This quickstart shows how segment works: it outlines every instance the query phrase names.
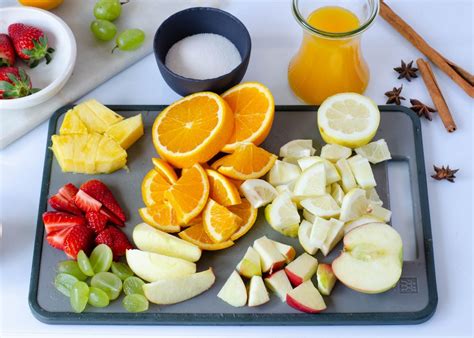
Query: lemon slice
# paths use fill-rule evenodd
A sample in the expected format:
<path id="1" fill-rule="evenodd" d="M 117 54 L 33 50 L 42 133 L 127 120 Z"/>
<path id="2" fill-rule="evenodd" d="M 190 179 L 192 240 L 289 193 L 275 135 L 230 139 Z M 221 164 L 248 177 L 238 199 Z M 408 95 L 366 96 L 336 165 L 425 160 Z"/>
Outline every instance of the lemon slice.
<path id="1" fill-rule="evenodd" d="M 324 195 L 326 192 L 326 177 L 324 164 L 322 162 L 318 162 L 310 167 L 304 171 L 296 181 L 295 186 L 293 190 L 294 195 L 298 197 L 307 197 Z"/>
<path id="2" fill-rule="evenodd" d="M 268 174 L 268 182 L 274 186 L 283 185 L 281 184 L 286 184 L 297 179 L 301 173 L 301 170 L 299 166 L 294 164 L 277 160 L 272 168 Z"/>
<path id="3" fill-rule="evenodd" d="M 322 147 L 321 152 L 321 157 L 326 159 L 332 162 L 337 162 L 339 159 L 344 158 L 346 159 L 350 157 L 352 153 L 352 149 L 347 147 L 342 146 L 337 144 L 327 144 Z"/>
<path id="4" fill-rule="evenodd" d="M 304 171 L 316 163 L 323 162 L 326 176 L 326 184 L 330 184 L 339 181 L 341 178 L 334 164 L 329 161 L 328 160 L 318 156 L 310 156 L 312 157 L 307 157 L 299 159 L 298 164 L 303 171 Z"/>
<path id="5" fill-rule="evenodd" d="M 380 113 L 376 104 L 369 98 L 359 94 L 353 93 L 341 93 L 327 98 L 321 105 L 318 110 L 318 126 L 322 137 L 326 143 L 337 144 L 352 148 L 360 147 L 368 143 L 374 136 L 378 128 L 380 120 Z"/>
<path id="6" fill-rule="evenodd" d="M 291 199 L 290 194 L 284 193 L 276 198 L 272 203 L 265 208 L 265 216 L 268 223 L 277 231 L 287 236 L 296 237 L 298 233 L 298 229 L 300 221 L 300 216 L 296 206 Z"/>
<path id="7" fill-rule="evenodd" d="M 355 179 L 348 162 L 346 159 L 341 159 L 336 162 L 336 166 L 341 176 L 341 185 L 343 189 L 346 193 L 357 186 L 356 183 Z"/>
<path id="8" fill-rule="evenodd" d="M 280 157 L 286 157 L 299 158 L 306 157 L 314 155 L 315 151 L 317 151 L 313 147 L 313 142 L 309 139 L 296 139 L 298 140 L 293 140 L 287 143 L 280 148 Z"/>
<path id="9" fill-rule="evenodd" d="M 377 186 L 369 161 L 367 159 L 359 155 L 356 155 L 347 160 L 357 183 L 360 187 L 365 189 Z"/>
<path id="10" fill-rule="evenodd" d="M 376 204 L 372 204 L 369 200 L 369 204 L 367 208 L 367 213 L 372 216 L 386 223 L 390 221 L 392 212 L 391 211 Z"/>
<path id="11" fill-rule="evenodd" d="M 366 145 L 355 149 L 355 152 L 369 160 L 371 163 L 375 164 L 391 159 L 391 155 L 387 144 L 384 139 L 380 139 L 380 140 L 370 143 Z"/>
<path id="12" fill-rule="evenodd" d="M 274 187 L 269 183 L 261 179 L 249 179 L 240 185 L 240 191 L 255 209 L 266 205 L 272 202 L 278 195 L 278 193 Z"/>
<path id="13" fill-rule="evenodd" d="M 340 204 L 341 206 L 344 195 L 345 195 L 343 190 L 339 184 L 337 183 L 333 183 L 331 186 L 331 195 L 338 204 L 339 206 Z M 366 193 L 367 194 L 368 194 L 367 190 Z"/>
<path id="14" fill-rule="evenodd" d="M 326 195 L 309 198 L 305 199 L 300 202 L 302 207 L 313 215 L 325 218 L 336 217 L 340 214 L 340 207 L 331 195 L 327 194 Z"/>
<path id="15" fill-rule="evenodd" d="M 366 198 L 366 193 L 364 189 L 354 188 L 347 193 L 344 197 L 342 202 L 339 219 L 344 222 L 347 222 L 358 218 L 367 213 L 368 206 L 368 202 Z"/>
<path id="16" fill-rule="evenodd" d="M 381 220 L 373 216 L 368 215 L 364 215 L 352 221 L 344 223 L 344 234 L 346 234 L 350 231 L 360 226 L 370 223 L 379 223 L 380 221 Z"/>
<path id="17" fill-rule="evenodd" d="M 380 198 L 375 188 L 369 188 L 364 190 L 366 190 L 366 196 L 369 201 L 371 204 L 375 204 L 381 206 L 383 205 L 383 201 Z"/>

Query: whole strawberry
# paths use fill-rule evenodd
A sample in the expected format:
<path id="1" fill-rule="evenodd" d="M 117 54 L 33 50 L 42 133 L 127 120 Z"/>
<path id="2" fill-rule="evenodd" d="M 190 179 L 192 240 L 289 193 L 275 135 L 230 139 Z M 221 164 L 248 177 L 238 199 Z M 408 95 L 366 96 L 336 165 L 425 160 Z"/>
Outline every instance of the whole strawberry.
<path id="1" fill-rule="evenodd" d="M 13 66 L 15 62 L 15 52 L 10 37 L 6 34 L 0 34 L 0 67 L 7 66 Z"/>
<path id="2" fill-rule="evenodd" d="M 0 99 L 7 99 L 18 98 L 23 97 L 29 95 L 38 91 L 40 89 L 32 88 L 31 80 L 27 74 L 22 68 L 12 67 L 0 67 Z"/>
<path id="3" fill-rule="evenodd" d="M 45 57 L 47 65 L 51 60 L 51 56 L 50 54 L 54 52 L 54 49 L 48 46 L 48 40 L 43 31 L 36 27 L 19 23 L 13 23 L 8 28 L 8 33 L 12 40 L 17 54 L 20 58 L 26 61 L 31 68 L 37 66 L 40 61 Z"/>

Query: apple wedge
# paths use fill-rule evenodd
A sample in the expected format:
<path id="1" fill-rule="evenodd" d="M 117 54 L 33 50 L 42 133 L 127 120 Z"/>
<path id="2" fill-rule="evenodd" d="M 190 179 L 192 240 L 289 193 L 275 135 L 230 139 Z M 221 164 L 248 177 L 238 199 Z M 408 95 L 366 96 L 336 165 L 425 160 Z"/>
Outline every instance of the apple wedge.
<path id="1" fill-rule="evenodd" d="M 195 245 L 179 238 L 159 230 L 145 223 L 142 223 L 135 226 L 133 230 L 133 240 L 138 249 L 145 251 L 152 252 L 168 256 L 185 259 L 191 262 L 195 262 L 199 260 L 201 256 L 201 249 Z"/>
<path id="2" fill-rule="evenodd" d="M 263 236 L 255 241 L 253 246 L 260 256 L 262 272 L 269 272 L 270 274 L 282 268 L 286 261 L 285 257 L 280 253 L 273 242 L 265 236 Z"/>
<path id="3" fill-rule="evenodd" d="M 247 302 L 247 290 L 245 285 L 242 279 L 239 274 L 234 270 L 225 283 L 217 295 L 217 297 L 221 299 L 225 302 L 232 306 L 236 307 L 240 307 L 244 306 Z"/>
<path id="4" fill-rule="evenodd" d="M 317 259 L 307 253 L 303 253 L 297 258 L 285 267 L 285 273 L 287 274 L 288 278 L 293 286 L 297 286 L 310 279 L 316 273 L 317 269 L 318 263 Z"/>
<path id="5" fill-rule="evenodd" d="M 326 238 L 321 248 L 321 252 L 322 252 L 324 256 L 327 256 L 332 249 L 336 246 L 343 237 L 344 233 L 343 229 L 344 227 L 344 222 L 338 220 L 333 218 L 330 219 L 331 226 L 328 233 Z"/>
<path id="6" fill-rule="evenodd" d="M 147 252 L 135 249 L 126 250 L 126 257 L 127 263 L 132 271 L 138 276 L 146 281 L 151 282 L 166 278 L 171 278 L 189 275 L 196 272 L 196 264 L 183 259 L 163 255 L 155 253 Z"/>
<path id="7" fill-rule="evenodd" d="M 294 260 L 296 253 L 295 249 L 291 246 L 277 241 L 272 240 L 272 241 L 275 245 L 278 251 L 285 257 L 286 261 L 287 264 Z"/>
<path id="8" fill-rule="evenodd" d="M 256 275 L 261 276 L 262 272 L 261 265 L 261 259 L 259 254 L 253 247 L 249 247 L 246 253 L 242 259 L 238 264 L 236 268 L 239 273 L 246 278 L 250 278 Z"/>
<path id="9" fill-rule="evenodd" d="M 340 255 L 332 263 L 332 268 L 338 280 L 348 287 L 360 292 L 372 294 L 387 291 L 396 285 L 402 273 L 403 257 L 402 253 L 403 247 L 401 238 L 397 231 L 392 227 L 383 223 L 369 223 L 356 228 L 349 232 L 343 239 L 344 248 Z"/>
<path id="10" fill-rule="evenodd" d="M 370 215 L 364 215 L 352 221 L 344 223 L 344 235 L 345 235 L 350 231 L 360 226 L 370 223 L 380 223 L 380 219 Z"/>
<path id="11" fill-rule="evenodd" d="M 270 300 L 268 292 L 266 289 L 264 282 L 261 276 L 253 276 L 250 281 L 249 289 L 248 302 L 248 306 L 252 307 L 262 305 Z"/>
<path id="12" fill-rule="evenodd" d="M 320 249 L 322 249 L 327 237 L 330 232 L 332 225 L 330 221 L 316 216 L 314 223 L 313 223 L 311 232 L 310 236 L 310 240 L 312 244 Z"/>
<path id="13" fill-rule="evenodd" d="M 298 238 L 301 245 L 305 251 L 311 255 L 314 255 L 319 249 L 317 246 L 313 245 L 313 244 L 310 239 L 311 232 L 312 230 L 313 224 L 307 221 L 308 220 L 303 220 L 300 225 L 298 232 Z"/>
<path id="14" fill-rule="evenodd" d="M 292 286 L 284 270 L 280 270 L 265 278 L 265 283 L 268 288 L 272 291 L 284 302 L 286 301 L 286 296 L 288 292 L 292 290 Z"/>
<path id="15" fill-rule="evenodd" d="M 320 293 L 323 295 L 329 296 L 337 280 L 335 275 L 330 264 L 321 263 L 318 266 L 316 274 L 317 276 L 317 287 Z"/>
<path id="16" fill-rule="evenodd" d="M 287 304 L 296 309 L 303 312 L 310 313 L 317 313 L 322 311 L 326 309 L 326 305 L 321 295 L 310 280 L 306 281 L 294 289 L 290 291 L 287 295 Z"/>
<path id="17" fill-rule="evenodd" d="M 151 302 L 157 304 L 175 304 L 192 298 L 202 293 L 210 288 L 215 283 L 215 276 L 211 267 L 209 269 L 201 272 L 179 277 L 159 280 L 155 282 L 143 285 L 144 296 Z"/>

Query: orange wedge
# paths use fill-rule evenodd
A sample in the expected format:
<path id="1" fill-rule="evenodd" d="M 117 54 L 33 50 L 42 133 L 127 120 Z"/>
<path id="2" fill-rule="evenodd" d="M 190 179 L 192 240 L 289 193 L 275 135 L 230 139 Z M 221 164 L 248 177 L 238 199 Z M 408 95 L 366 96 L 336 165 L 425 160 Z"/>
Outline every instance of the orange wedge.
<path id="1" fill-rule="evenodd" d="M 234 242 L 229 240 L 219 243 L 215 243 L 209 238 L 204 229 L 202 224 L 196 224 L 179 233 L 178 236 L 183 239 L 199 247 L 200 249 L 205 250 L 212 251 L 225 249 L 235 244 Z"/>
<path id="2" fill-rule="evenodd" d="M 210 187 L 210 192 L 209 197 L 218 203 L 224 206 L 228 206 L 240 204 L 241 200 L 239 192 L 236 186 L 227 178 L 221 174 L 214 170 L 208 169 L 206 172 L 208 176 Z"/>
<path id="3" fill-rule="evenodd" d="M 209 183 L 206 172 L 199 164 L 196 164 L 184 172 L 182 176 L 164 193 L 164 197 L 170 202 L 177 215 L 180 222 L 186 224 L 194 218 L 199 215 L 206 205 L 209 194 Z"/>
<path id="4" fill-rule="evenodd" d="M 244 143 L 250 142 L 258 145 L 262 143 L 268 135 L 271 129 L 274 117 L 274 99 L 269 89 L 262 84 L 255 82 L 247 82 L 238 85 L 225 92 L 221 97 L 228 103 L 234 114 L 234 131 L 227 144 L 223 147 L 222 151 L 230 153 L 236 150 L 238 146 Z"/>
<path id="5" fill-rule="evenodd" d="M 238 239 L 247 233 L 252 227 L 255 223 L 257 218 L 258 212 L 256 208 L 252 207 L 250 203 L 246 199 L 242 199 L 242 203 L 241 204 L 228 207 L 229 211 L 235 214 L 241 218 L 242 222 L 240 226 L 236 232 L 232 235 L 230 239 L 234 241 Z"/>
<path id="6" fill-rule="evenodd" d="M 165 159 L 176 167 L 183 168 L 191 167 L 195 163 L 205 163 L 218 153 L 227 142 L 232 134 L 234 126 L 234 119 L 232 111 L 227 104 L 219 95 L 209 92 L 200 92 L 183 98 L 170 105 L 160 113 L 153 124 L 152 135 L 154 145 L 161 158 Z"/>
<path id="7" fill-rule="evenodd" d="M 223 242 L 229 239 L 237 230 L 242 222 L 240 217 L 231 212 L 225 207 L 217 203 L 213 200 L 209 199 L 202 216 L 204 230 L 211 240 L 216 243 Z"/>
<path id="8" fill-rule="evenodd" d="M 178 179 L 177 175 L 173 168 L 172 168 L 170 164 L 163 160 L 158 158 L 152 158 L 152 162 L 155 168 L 163 177 L 167 179 L 170 184 L 175 183 Z"/>
<path id="9" fill-rule="evenodd" d="M 241 145 L 236 149 L 234 153 L 225 156 L 213 163 L 211 167 L 226 176 L 234 179 L 243 180 L 257 178 L 259 178 L 266 174 L 273 166 L 277 158 L 277 156 L 268 152 L 262 148 L 258 147 L 251 143 L 248 143 Z"/>
<path id="10" fill-rule="evenodd" d="M 164 200 L 164 193 L 172 186 L 156 169 L 151 169 L 145 176 L 142 182 L 141 188 L 142 196 L 143 201 L 147 207 L 149 207 L 155 204 L 161 204 Z"/>
<path id="11" fill-rule="evenodd" d="M 164 203 L 154 205 L 146 208 L 139 209 L 139 213 L 143 221 L 152 226 L 160 230 L 165 232 L 172 233 L 179 232 L 181 229 L 176 214 L 168 202 L 162 202 Z"/>

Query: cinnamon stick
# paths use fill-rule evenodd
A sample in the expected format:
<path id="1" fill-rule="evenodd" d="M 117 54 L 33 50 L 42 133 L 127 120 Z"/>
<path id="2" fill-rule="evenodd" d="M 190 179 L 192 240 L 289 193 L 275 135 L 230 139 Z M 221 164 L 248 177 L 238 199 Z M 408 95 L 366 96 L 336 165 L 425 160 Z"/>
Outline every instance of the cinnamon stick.
<path id="1" fill-rule="evenodd" d="M 445 127 L 448 132 L 454 132 L 457 128 L 450 111 L 448 107 L 437 82 L 434 74 L 429 63 L 419 57 L 416 62 L 421 75 L 425 84 L 434 104 L 443 123 Z"/>
<path id="2" fill-rule="evenodd" d="M 474 98 L 474 76 L 459 66 L 444 57 L 427 43 L 413 28 L 400 17 L 382 0 L 381 2 L 380 13 L 383 18 L 394 28 L 417 48 L 421 52 L 444 72 L 459 86 L 470 96 Z"/>

